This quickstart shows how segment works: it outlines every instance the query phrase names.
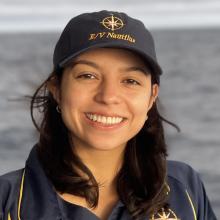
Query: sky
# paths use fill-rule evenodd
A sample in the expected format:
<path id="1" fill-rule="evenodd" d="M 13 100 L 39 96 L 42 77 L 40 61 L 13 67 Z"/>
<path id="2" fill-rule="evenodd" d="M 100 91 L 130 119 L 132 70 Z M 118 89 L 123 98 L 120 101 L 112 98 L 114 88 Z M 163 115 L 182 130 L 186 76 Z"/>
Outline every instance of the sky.
<path id="1" fill-rule="evenodd" d="M 78 1 L 64 0 L 55 2 L 54 0 L 1 0 L 0 5 L 0 32 L 37 31 L 44 31 L 48 32 L 53 31 L 60 31 L 70 18 L 71 18 L 78 14 L 89 11 L 96 11 L 104 9 L 122 11 L 127 13 L 132 16 L 142 20 L 148 27 L 153 29 L 170 28 L 175 28 L 218 27 L 220 28 L 220 0 L 135 0 L 137 1 L 129 0 L 110 0 L 106 1 L 98 0 L 82 0 Z"/>

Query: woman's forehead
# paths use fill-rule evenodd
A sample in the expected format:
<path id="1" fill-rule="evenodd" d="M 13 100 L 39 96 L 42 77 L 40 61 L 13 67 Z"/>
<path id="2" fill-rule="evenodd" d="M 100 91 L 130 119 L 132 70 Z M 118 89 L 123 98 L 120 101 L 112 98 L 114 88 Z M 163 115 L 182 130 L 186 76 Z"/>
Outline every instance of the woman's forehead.
<path id="1" fill-rule="evenodd" d="M 88 51 L 82 53 L 76 57 L 72 59 L 71 64 L 78 63 L 87 63 L 95 66 L 100 64 L 104 65 L 105 64 L 112 64 L 109 62 L 114 62 L 114 64 L 122 64 L 128 67 L 138 66 L 143 68 L 149 71 L 150 70 L 149 66 L 143 58 L 138 54 L 132 51 L 126 49 L 118 48 L 95 48 L 97 49 L 93 49 L 87 50 Z"/>

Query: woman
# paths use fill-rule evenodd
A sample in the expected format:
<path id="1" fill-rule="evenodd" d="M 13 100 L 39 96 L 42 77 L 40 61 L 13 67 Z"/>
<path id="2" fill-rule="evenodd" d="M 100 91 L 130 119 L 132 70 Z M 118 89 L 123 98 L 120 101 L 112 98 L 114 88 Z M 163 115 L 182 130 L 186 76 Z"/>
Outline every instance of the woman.
<path id="1" fill-rule="evenodd" d="M 48 219 L 75 219 L 79 220 L 116 219 L 124 220 L 131 219 L 154 219 L 209 220 L 216 219 L 198 174 L 186 164 L 166 160 L 167 153 L 163 130 L 162 121 L 167 121 L 160 116 L 157 107 L 161 68 L 157 62 L 153 39 L 150 33 L 140 21 L 118 12 L 101 11 L 93 13 L 82 14 L 70 20 L 61 35 L 54 50 L 54 70 L 48 78 L 37 90 L 32 98 L 31 111 L 33 121 L 40 134 L 39 140 L 31 152 L 24 169 L 7 174 L 0 178 L 0 213 L 1 219 Z M 35 120 L 34 108 L 42 114 L 42 120 Z"/>

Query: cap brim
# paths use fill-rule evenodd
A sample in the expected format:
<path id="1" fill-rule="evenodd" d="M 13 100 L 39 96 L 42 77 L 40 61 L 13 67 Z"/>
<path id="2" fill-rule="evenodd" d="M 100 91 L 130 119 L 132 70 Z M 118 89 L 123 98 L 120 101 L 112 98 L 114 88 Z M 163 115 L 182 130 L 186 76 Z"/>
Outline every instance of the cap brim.
<path id="1" fill-rule="evenodd" d="M 156 73 L 160 75 L 162 74 L 162 70 L 158 63 L 151 57 L 147 54 L 143 52 L 143 51 L 128 45 L 121 42 L 104 42 L 100 43 L 97 43 L 84 48 L 74 53 L 74 52 L 62 60 L 59 64 L 59 68 L 60 68 L 64 67 L 66 63 L 67 63 L 74 58 L 82 53 L 87 51 L 88 50 L 98 48 L 118 48 L 125 49 L 129 50 L 138 54 L 146 61 L 147 65 L 150 65 L 151 70 L 152 68 L 153 73 Z"/>

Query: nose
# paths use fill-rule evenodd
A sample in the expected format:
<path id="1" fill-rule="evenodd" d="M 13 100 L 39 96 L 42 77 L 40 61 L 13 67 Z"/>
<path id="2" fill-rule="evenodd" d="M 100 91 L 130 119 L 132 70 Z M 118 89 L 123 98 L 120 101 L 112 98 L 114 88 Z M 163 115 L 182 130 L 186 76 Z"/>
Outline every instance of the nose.
<path id="1" fill-rule="evenodd" d="M 95 100 L 100 103 L 105 104 L 116 104 L 120 103 L 121 99 L 120 88 L 120 86 L 115 82 L 110 81 L 108 80 L 104 81 L 100 84 L 96 94 L 95 96 Z"/>

